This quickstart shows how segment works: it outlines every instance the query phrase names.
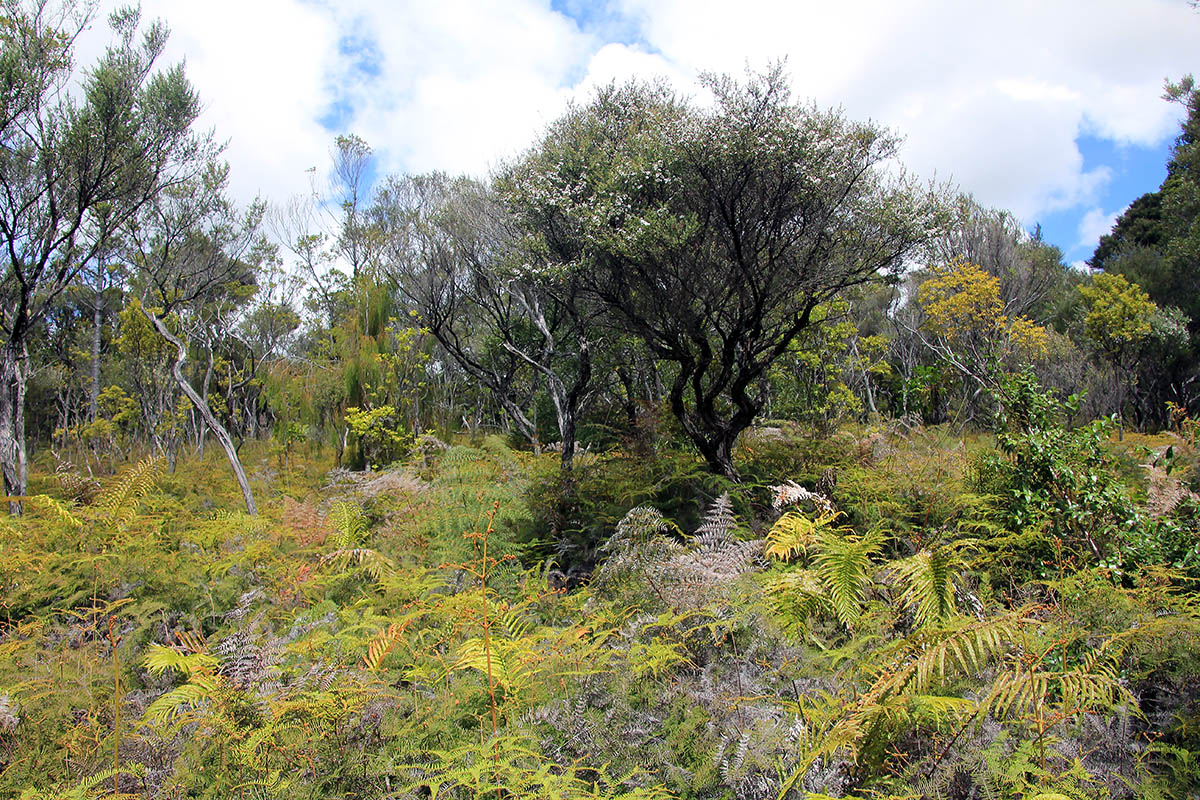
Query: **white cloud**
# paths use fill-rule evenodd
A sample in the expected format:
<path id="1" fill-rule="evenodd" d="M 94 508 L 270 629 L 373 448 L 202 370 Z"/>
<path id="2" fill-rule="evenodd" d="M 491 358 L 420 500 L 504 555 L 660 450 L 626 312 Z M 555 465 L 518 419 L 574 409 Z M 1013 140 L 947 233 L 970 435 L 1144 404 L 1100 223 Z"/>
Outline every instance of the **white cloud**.
<path id="1" fill-rule="evenodd" d="M 1078 225 L 1078 239 L 1076 246 L 1093 251 L 1098 245 L 1101 237 L 1110 233 L 1118 217 L 1124 212 L 1124 208 L 1114 212 L 1107 213 L 1097 206 L 1088 210 L 1082 217 Z"/>
<path id="2" fill-rule="evenodd" d="M 853 4 L 746 0 L 736 6 L 715 0 L 613 0 L 608 10 L 623 17 L 621 29 L 638 31 L 637 44 L 608 42 L 551 9 L 548 0 L 444 0 L 435 4 L 383 0 L 212 0 L 206 3 L 144 0 L 146 15 L 163 15 L 174 28 L 171 55 L 187 54 L 189 73 L 208 104 L 204 122 L 231 139 L 229 154 L 239 195 L 247 196 L 260 189 L 277 199 L 304 188 L 306 167 L 325 165 L 333 134 L 318 122 L 339 101 L 347 111 L 343 129 L 361 135 L 378 150 L 383 171 L 484 171 L 523 149 L 573 99 L 608 81 L 662 74 L 691 94 L 699 71 L 736 72 L 786 56 L 797 95 L 890 125 L 906 136 L 903 159 L 918 172 L 953 179 L 982 202 L 1011 209 L 1027 221 L 1057 209 L 1096 204 L 1109 173 L 1087 168 L 1075 142 L 1082 131 L 1124 144 L 1158 143 L 1176 131 L 1179 109 L 1160 100 L 1162 80 L 1192 69 L 1200 40 L 1200 14 L 1177 0 L 969 3 L 952 0 L 866 0 Z M 354 51 L 365 42 L 373 49 L 366 71 Z"/>
<path id="3" fill-rule="evenodd" d="M 169 0 L 142 0 L 143 20 L 162 18 L 172 31 L 161 65 L 185 61 L 188 77 L 197 88 L 205 107 L 198 128 L 214 130 L 217 140 L 229 142 L 225 155 L 233 167 L 230 178 L 235 193 L 245 201 L 260 193 L 275 198 L 303 191 L 307 184 L 305 169 L 327 161 L 330 137 L 317 121 L 331 99 L 324 78 L 336 58 L 336 34 L 319 8 L 292 0 L 210 0 L 204 3 L 182 3 Z M 105 11 L 100 13 L 82 44 L 78 61 L 85 66 L 95 60 L 109 40 Z"/>
<path id="4" fill-rule="evenodd" d="M 625 7 L 641 16 L 648 37 L 670 59 L 690 64 L 710 56 L 724 69 L 737 69 L 743 59 L 788 53 L 797 91 L 827 105 L 842 104 L 851 116 L 875 118 L 906 135 L 905 161 L 920 172 L 950 177 L 987 204 L 1008 207 L 1024 219 L 1091 201 L 1109 177 L 1105 171 L 1086 170 L 1075 142 L 1082 130 L 1125 144 L 1153 144 L 1174 133 L 1179 112 L 1160 99 L 1162 79 L 1189 70 L 1200 38 L 1200 16 L 1183 3 L 1164 0 L 1077 2 L 960 3 L 955 0 L 898 3 L 881 0 L 851 4 L 748 2 L 735 14 L 715 3 L 701 6 L 688 0 L 624 0 Z"/>

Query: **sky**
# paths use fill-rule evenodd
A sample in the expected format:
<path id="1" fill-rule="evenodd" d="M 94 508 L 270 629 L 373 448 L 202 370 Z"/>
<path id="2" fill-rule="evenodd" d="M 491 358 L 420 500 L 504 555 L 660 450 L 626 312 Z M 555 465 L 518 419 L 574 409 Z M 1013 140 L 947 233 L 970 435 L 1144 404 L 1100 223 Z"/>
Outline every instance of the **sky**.
<path id="1" fill-rule="evenodd" d="M 952 184 L 987 206 L 1008 209 L 1062 250 L 1067 263 L 1082 263 L 1118 215 L 1139 195 L 1158 188 L 1183 110 L 1161 99 L 1164 82 L 1195 70 L 1200 46 L 1200 12 L 1185 0 L 868 0 L 842 3 L 793 0 L 499 0 L 142 0 L 144 18 L 163 18 L 173 31 L 164 63 L 183 62 L 206 107 L 201 123 L 226 141 L 233 191 L 242 201 L 261 195 L 277 203 L 309 190 L 312 172 L 327 169 L 334 137 L 352 132 L 370 143 L 377 156 L 376 174 L 438 170 L 480 176 L 525 149 L 573 101 L 585 101 L 597 85 L 634 78 L 666 77 L 682 93 L 700 97 L 701 72 L 741 74 L 785 58 L 795 97 L 885 125 L 905 137 L 900 161 L 913 173 Z M 94 60 L 107 42 L 105 14 L 118 3 L 102 0 L 96 23 L 80 43 L 79 64 Z"/>

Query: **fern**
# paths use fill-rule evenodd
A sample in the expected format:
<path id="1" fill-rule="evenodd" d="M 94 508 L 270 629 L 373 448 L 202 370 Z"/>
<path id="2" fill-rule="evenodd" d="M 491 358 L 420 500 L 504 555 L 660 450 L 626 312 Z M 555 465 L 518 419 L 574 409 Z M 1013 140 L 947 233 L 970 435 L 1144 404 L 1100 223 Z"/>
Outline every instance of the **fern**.
<path id="1" fill-rule="evenodd" d="M 137 763 L 130 763 L 117 768 L 108 768 L 80 780 L 68 788 L 62 788 L 46 791 L 34 788 L 26 789 L 20 796 L 20 800 L 88 800 L 99 795 L 102 786 L 112 782 L 118 775 L 125 775 L 143 780 L 147 774 L 145 766 Z M 103 794 L 110 794 L 105 790 Z"/>
<path id="2" fill-rule="evenodd" d="M 163 694 L 148 706 L 143 716 L 144 723 L 161 725 L 176 721 L 185 710 L 197 708 L 215 700 L 218 685 L 215 676 L 195 676 L 190 682 L 181 685 Z"/>
<path id="3" fill-rule="evenodd" d="M 723 541 L 729 539 L 735 525 L 736 521 L 732 508 L 732 501 L 728 492 L 723 492 L 707 510 L 694 534 L 695 538 L 702 541 Z"/>
<path id="4" fill-rule="evenodd" d="M 816 572 L 808 569 L 793 569 L 769 578 L 764 587 L 768 605 L 787 631 L 802 633 L 807 630 L 809 619 L 826 614 L 833 614 L 832 608 L 827 598 L 825 588 Z"/>
<path id="5" fill-rule="evenodd" d="M 412 623 L 424 615 L 426 611 L 421 608 L 406 615 L 400 620 L 392 623 L 368 643 L 367 652 L 363 658 L 363 666 L 373 672 L 380 670 L 383 661 L 396 645 Z"/>
<path id="6" fill-rule="evenodd" d="M 903 720 L 922 712 L 944 717 L 962 717 L 975 705 L 960 699 L 931 695 L 929 689 L 952 673 L 974 673 L 1011 646 L 1022 626 L 1030 622 L 1022 610 L 984 621 L 973 621 L 940 630 L 925 630 L 912 635 L 884 651 L 882 661 L 874 666 L 875 680 L 867 690 L 848 702 L 832 697 L 825 707 L 840 710 L 838 715 L 826 714 L 819 733 L 810 737 L 792 774 L 784 784 L 778 796 L 784 798 L 818 758 L 831 757 L 844 748 L 853 760 L 873 745 L 887 721 Z"/>
<path id="7" fill-rule="evenodd" d="M 779 561 L 791 561 L 808 554 L 808 550 L 818 544 L 822 535 L 831 523 L 841 516 L 840 512 L 828 510 L 822 512 L 814 519 L 803 513 L 792 511 L 786 513 L 778 519 L 767 534 L 765 554 Z"/>
<path id="8" fill-rule="evenodd" d="M 963 540 L 949 545 L 934 546 L 902 560 L 892 562 L 889 567 L 893 579 L 903 587 L 900 603 L 913 613 L 916 624 L 920 626 L 949 619 L 956 613 L 955 596 L 955 579 L 966 567 L 966 563 L 958 550 L 967 543 Z"/>
<path id="9" fill-rule="evenodd" d="M 1081 663 L 1068 670 L 1043 669 L 1042 659 L 1029 663 L 1024 660 L 1018 660 L 995 678 L 989 693 L 982 705 L 987 712 L 998 717 L 1010 716 L 1019 712 L 1040 715 L 1053 706 L 1054 724 L 1080 714 L 1109 711 L 1118 706 L 1137 709 L 1137 701 L 1130 691 L 1119 682 L 1118 662 L 1131 636 L 1119 635 L 1113 637 L 1084 655 Z"/>
<path id="10" fill-rule="evenodd" d="M 358 547 L 366 541 L 368 530 L 367 520 L 362 510 L 358 505 L 344 501 L 336 501 L 330 508 L 329 518 L 334 530 L 329 543 L 337 550 L 349 549 Z"/>
<path id="11" fill-rule="evenodd" d="M 827 590 L 830 603 L 838 619 L 848 628 L 852 628 L 861 615 L 867 587 L 872 583 L 873 562 L 871 558 L 881 550 L 883 536 L 874 531 L 862 536 L 826 533 L 820 538 L 821 549 L 814 559 L 817 571 Z"/>
<path id="12" fill-rule="evenodd" d="M 178 672 L 185 677 L 201 674 L 212 674 L 219 664 L 216 658 L 205 652 L 183 652 L 174 648 L 152 643 L 142 661 L 143 666 L 155 676 L 170 671 Z"/>
<path id="13" fill-rule="evenodd" d="M 790 480 L 783 484 L 770 487 L 774 493 L 773 500 L 773 508 L 780 509 L 789 506 L 804 503 L 810 503 L 822 514 L 831 514 L 836 510 L 831 499 L 823 493 L 809 490 Z"/>
<path id="14" fill-rule="evenodd" d="M 82 520 L 74 514 L 68 506 L 60 501 L 47 495 L 40 494 L 29 497 L 29 502 L 32 507 L 46 510 L 52 514 L 60 523 L 69 528 L 76 529 L 81 528 L 84 524 Z"/>
<path id="15" fill-rule="evenodd" d="M 106 520 L 120 529 L 129 525 L 136 514 L 140 501 L 155 485 L 161 474 L 163 459 L 156 457 L 149 457 L 139 462 L 131 468 L 118 480 L 102 492 L 97 501 L 96 506 Z"/>

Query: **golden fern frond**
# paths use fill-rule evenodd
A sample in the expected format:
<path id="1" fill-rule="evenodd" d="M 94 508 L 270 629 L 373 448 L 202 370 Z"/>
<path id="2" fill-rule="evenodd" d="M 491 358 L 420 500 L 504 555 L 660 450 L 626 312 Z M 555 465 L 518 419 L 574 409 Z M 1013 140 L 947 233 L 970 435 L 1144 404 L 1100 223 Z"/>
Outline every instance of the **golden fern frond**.
<path id="1" fill-rule="evenodd" d="M 329 519 L 334 531 L 331 541 L 332 545 L 339 550 L 357 547 L 367 539 L 368 526 L 366 518 L 361 508 L 354 504 L 343 501 L 338 501 L 333 504 L 330 509 Z"/>
<path id="2" fill-rule="evenodd" d="M 47 511 L 65 526 L 75 529 L 82 527 L 83 523 L 64 503 L 48 495 L 40 494 L 29 497 L 29 504 L 35 508 L 42 509 Z"/>
<path id="3" fill-rule="evenodd" d="M 993 658 L 1013 645 L 1022 626 L 1031 622 L 1022 610 L 940 631 L 923 631 L 904 640 L 903 666 L 890 674 L 890 690 L 923 693 L 937 680 L 943 680 L 950 669 L 960 673 L 969 673 L 980 670 Z"/>
<path id="4" fill-rule="evenodd" d="M 142 661 L 142 665 L 153 674 L 160 675 L 167 671 L 176 671 L 187 677 L 199 674 L 210 674 L 216 670 L 219 662 L 215 657 L 205 652 L 196 652 L 186 653 L 174 648 L 152 643 Z"/>
<path id="5" fill-rule="evenodd" d="M 899 602 L 913 613 L 918 626 L 948 619 L 956 613 L 954 580 L 966 565 L 955 545 L 942 545 L 923 550 L 913 556 L 891 563 L 892 578 L 904 588 Z"/>
<path id="6" fill-rule="evenodd" d="M 424 614 L 424 610 L 417 610 L 406 615 L 400 620 L 392 623 L 368 643 L 367 652 L 363 659 L 363 666 L 370 671 L 378 671 L 384 659 L 396 645 L 412 622 Z"/>
<path id="7" fill-rule="evenodd" d="M 766 555 L 780 561 L 788 562 L 807 555 L 809 549 L 819 542 L 822 531 L 840 516 L 840 512 L 826 510 L 813 519 L 800 512 L 790 511 L 782 515 L 775 523 L 767 534 L 765 551 Z"/>
<path id="8" fill-rule="evenodd" d="M 154 486 L 159 476 L 163 462 L 159 457 L 148 457 L 134 465 L 118 480 L 103 491 L 96 505 L 107 520 L 120 527 L 128 526 L 136 513 L 139 502 Z"/>
<path id="9" fill-rule="evenodd" d="M 253 516 L 242 510 L 229 511 L 225 510 L 219 510 L 213 514 L 212 521 L 221 527 L 227 535 L 234 532 L 246 535 L 260 535 L 266 532 L 270 525 L 269 519 L 260 515 Z"/>
<path id="10" fill-rule="evenodd" d="M 823 531 L 820 540 L 821 548 L 815 559 L 816 568 L 827 590 L 830 602 L 839 620 L 847 627 L 852 627 L 861 615 L 866 589 L 872 581 L 872 556 L 879 552 L 882 544 L 881 535 L 874 531 L 863 536 L 843 535 L 828 531 Z"/>
<path id="11" fill-rule="evenodd" d="M 1019 663 L 996 677 L 982 707 L 988 713 L 999 718 L 1009 716 L 1021 710 L 1045 707 L 1053 702 L 1058 712 L 1066 716 L 1109 710 L 1122 705 L 1137 712 L 1138 704 L 1132 693 L 1120 683 L 1117 662 L 1125 646 L 1111 639 L 1085 656 L 1082 663 L 1066 671 L 1031 669 Z"/>

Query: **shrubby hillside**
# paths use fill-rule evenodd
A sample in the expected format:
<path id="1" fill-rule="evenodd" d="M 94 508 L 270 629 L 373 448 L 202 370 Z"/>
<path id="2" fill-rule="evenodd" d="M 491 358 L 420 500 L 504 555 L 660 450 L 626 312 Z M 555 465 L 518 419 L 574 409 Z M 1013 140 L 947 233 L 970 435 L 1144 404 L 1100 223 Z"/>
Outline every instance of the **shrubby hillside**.
<path id="1" fill-rule="evenodd" d="M 366 140 L 340 135 L 309 196 L 233 202 L 220 138 L 195 128 L 202 104 L 181 66 L 162 65 L 167 29 L 128 8 L 110 17 L 111 45 L 94 64 L 79 64 L 76 42 L 92 21 L 90 3 L 2 0 L 0 22 L 0 467 L 8 513 L 0 522 L 0 795 L 24 798 L 903 798 L 1036 800 L 1195 797 L 1200 783 L 1200 524 L 1200 339 L 1194 289 L 1200 272 L 1200 93 L 1189 75 L 1165 88 L 1186 114 L 1161 187 L 1128 207 L 1084 272 L 1009 212 L 904 173 L 896 133 L 793 98 L 784 67 L 704 79 L 705 103 L 649 79 L 599 88 L 488 177 L 382 174 Z"/>
<path id="2" fill-rule="evenodd" d="M 853 425 L 820 439 L 790 427 L 757 430 L 739 451 L 740 485 L 706 477 L 696 456 L 666 446 L 648 458 L 619 450 L 579 455 L 579 501 L 605 534 L 593 571 L 565 570 L 540 539 L 558 456 L 522 453 L 496 437 L 453 444 L 374 473 L 329 469 L 329 454 L 256 450 L 246 460 L 263 505 L 259 517 L 235 510 L 238 492 L 215 453 L 168 473 L 151 458 L 98 483 L 71 471 L 38 474 L 26 515 L 7 524 L 0 550 L 6 599 L 0 670 L 0 786 L 24 798 L 114 794 L 159 797 L 792 797 L 1184 797 L 1195 787 L 1198 646 L 1195 425 L 1153 437 L 1115 435 L 1098 425 L 1067 433 L 1055 426 L 1031 382 L 1013 384 L 1012 425 L 994 438 L 937 428 Z"/>

